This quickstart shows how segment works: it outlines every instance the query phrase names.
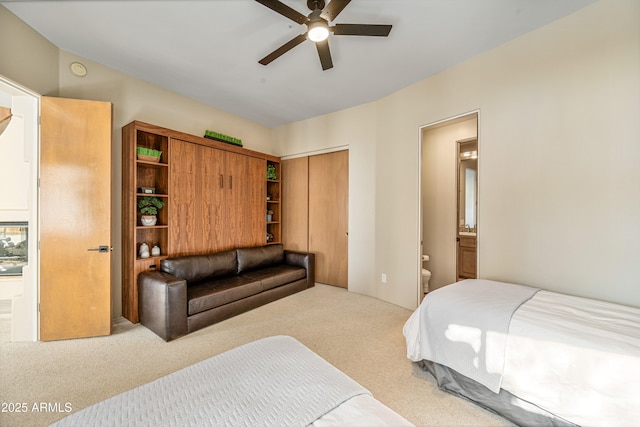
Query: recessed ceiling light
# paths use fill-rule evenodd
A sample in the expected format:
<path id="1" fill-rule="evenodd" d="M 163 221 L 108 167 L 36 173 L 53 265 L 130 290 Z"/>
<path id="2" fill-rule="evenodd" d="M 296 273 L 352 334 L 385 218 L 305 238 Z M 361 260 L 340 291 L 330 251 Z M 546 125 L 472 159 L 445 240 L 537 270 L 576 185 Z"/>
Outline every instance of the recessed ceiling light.
<path id="1" fill-rule="evenodd" d="M 77 62 L 74 62 L 70 64 L 70 69 L 73 74 L 79 77 L 83 77 L 86 76 L 87 72 L 87 68 L 81 63 Z"/>

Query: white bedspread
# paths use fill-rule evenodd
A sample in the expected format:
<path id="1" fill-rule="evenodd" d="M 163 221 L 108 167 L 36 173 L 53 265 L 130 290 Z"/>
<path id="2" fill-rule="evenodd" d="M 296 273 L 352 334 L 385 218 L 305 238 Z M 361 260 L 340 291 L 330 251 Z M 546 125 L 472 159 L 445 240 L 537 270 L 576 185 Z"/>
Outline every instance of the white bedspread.
<path id="1" fill-rule="evenodd" d="M 367 390 L 293 338 L 284 336 L 277 336 L 256 341 L 226 352 L 86 408 L 57 422 L 54 426 L 182 426 L 186 425 L 247 426 L 304 426 L 312 423 L 354 396 L 371 395 Z"/>
<path id="2" fill-rule="evenodd" d="M 640 309 L 631 307 L 544 291 L 540 291 L 536 296 L 520 307 L 512 318 L 506 352 L 504 376 L 502 388 L 567 420 L 582 426 L 606 426 L 625 427 L 637 426 L 640 421 Z"/>
<path id="3" fill-rule="evenodd" d="M 506 339 L 512 314 L 520 305 L 532 297 L 539 290 L 534 288 L 485 280 L 465 280 L 438 289 L 428 294 L 404 326 L 403 331 L 407 344 L 407 357 L 414 361 L 429 360 L 447 366 L 464 375 L 484 385 L 495 393 L 499 392 L 502 380 Z"/>

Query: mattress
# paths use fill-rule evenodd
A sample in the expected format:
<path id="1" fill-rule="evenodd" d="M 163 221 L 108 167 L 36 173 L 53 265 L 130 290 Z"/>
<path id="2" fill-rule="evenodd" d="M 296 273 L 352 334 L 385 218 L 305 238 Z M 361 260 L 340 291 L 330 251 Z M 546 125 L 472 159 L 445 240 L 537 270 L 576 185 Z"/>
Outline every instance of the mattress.
<path id="1" fill-rule="evenodd" d="M 504 391 L 569 423 L 587 426 L 635 426 L 640 416 L 640 309 L 631 307 L 540 290 L 533 290 L 531 297 L 522 301 L 511 301 L 507 333 L 487 326 L 483 319 L 494 315 L 493 307 L 476 300 L 476 284 L 486 293 L 486 286 L 501 290 L 514 285 L 488 281 L 467 280 L 435 290 L 432 297 L 428 295 L 406 324 L 404 330 L 409 358 L 413 360 L 426 360 L 440 364 L 477 382 L 495 395 Z M 458 355 L 445 347 L 445 354 L 439 354 L 436 361 L 420 349 L 431 347 L 434 335 L 436 344 L 442 337 L 450 337 L 456 345 L 460 345 L 461 337 L 451 335 L 451 330 L 458 330 L 462 325 L 467 332 L 466 351 L 472 348 L 477 355 L 460 368 Z M 498 391 L 482 383 L 487 365 L 493 367 L 492 372 L 499 375 L 498 381 L 500 385 Z M 443 329 L 439 333 L 426 323 L 435 315 Z M 462 316 L 455 307 L 446 305 L 467 306 Z M 458 300 L 467 292 L 467 301 L 463 304 Z M 439 302 L 437 310 L 432 307 L 434 300 Z M 468 371 L 473 364 L 478 373 Z M 502 343 L 497 349 L 494 342 Z"/>
<path id="2" fill-rule="evenodd" d="M 372 397 L 370 392 L 296 340 L 286 336 L 274 336 L 246 344 L 85 408 L 57 422 L 54 426 L 221 426 L 298 426 L 315 425 L 321 427 L 336 425 L 360 424 L 365 415 L 372 425 L 389 425 L 408 426 L 412 424 Z"/>
<path id="3" fill-rule="evenodd" d="M 587 426 L 635 426 L 640 418 L 640 309 L 611 303 L 545 291 L 540 291 L 528 302 L 515 312 L 510 325 L 505 356 L 505 366 L 502 388 L 578 425 Z"/>

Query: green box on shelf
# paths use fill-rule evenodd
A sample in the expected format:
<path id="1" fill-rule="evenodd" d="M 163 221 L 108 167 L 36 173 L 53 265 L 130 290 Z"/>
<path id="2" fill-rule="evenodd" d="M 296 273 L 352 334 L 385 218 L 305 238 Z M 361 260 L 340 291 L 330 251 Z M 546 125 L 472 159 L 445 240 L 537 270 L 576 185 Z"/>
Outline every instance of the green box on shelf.
<path id="1" fill-rule="evenodd" d="M 242 140 L 240 139 L 216 132 L 208 130 L 206 129 L 204 137 L 210 139 L 242 147 Z"/>

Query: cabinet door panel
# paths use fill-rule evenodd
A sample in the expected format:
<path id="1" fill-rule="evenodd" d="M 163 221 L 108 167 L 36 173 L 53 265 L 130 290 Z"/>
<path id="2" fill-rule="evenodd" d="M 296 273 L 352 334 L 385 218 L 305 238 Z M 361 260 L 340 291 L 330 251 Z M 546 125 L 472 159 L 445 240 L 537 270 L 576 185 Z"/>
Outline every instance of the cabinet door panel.
<path id="1" fill-rule="evenodd" d="M 171 140 L 170 163 L 170 193 L 171 197 L 169 225 L 171 239 L 172 255 L 183 255 L 194 253 L 194 247 L 198 246 L 197 236 L 199 235 L 198 219 L 200 208 L 198 204 L 198 179 L 196 166 L 199 152 L 197 145 L 178 140 Z"/>
<path id="2" fill-rule="evenodd" d="M 226 162 L 226 174 L 228 181 L 225 186 L 226 194 L 228 194 L 227 203 L 227 241 L 229 247 L 252 246 L 266 244 L 266 189 L 265 185 L 266 169 L 266 160 L 231 153 L 227 153 Z"/>
<path id="3" fill-rule="evenodd" d="M 226 248 L 225 244 L 226 200 L 227 195 L 225 191 L 225 153 L 219 150 L 206 147 L 201 147 L 201 152 L 198 161 L 200 172 L 199 180 L 203 186 L 196 197 L 200 199 L 202 215 L 200 226 L 200 235 L 201 241 L 198 247 L 199 252 L 209 252 L 221 250 Z"/>

